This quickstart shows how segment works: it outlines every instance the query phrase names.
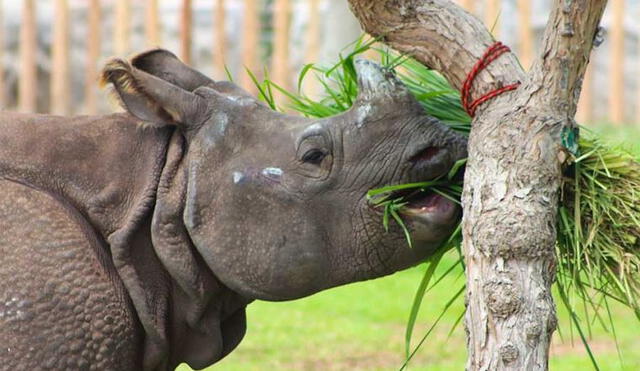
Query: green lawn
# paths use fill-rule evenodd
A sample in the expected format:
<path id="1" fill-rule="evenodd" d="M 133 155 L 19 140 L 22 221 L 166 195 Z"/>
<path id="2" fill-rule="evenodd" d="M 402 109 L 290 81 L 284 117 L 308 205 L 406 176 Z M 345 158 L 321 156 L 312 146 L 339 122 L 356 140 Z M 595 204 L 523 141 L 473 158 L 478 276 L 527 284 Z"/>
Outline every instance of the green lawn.
<path id="1" fill-rule="evenodd" d="M 602 138 L 609 143 L 617 145 L 620 144 L 626 149 L 640 156 L 640 124 L 619 126 L 615 126 L 610 124 L 604 124 L 593 127 L 589 127 L 589 129 L 598 134 Z"/>
<path id="2" fill-rule="evenodd" d="M 278 303 L 256 302 L 248 307 L 248 333 L 238 348 L 225 359 L 207 370 L 241 371 L 262 370 L 286 371 L 292 370 L 398 370 L 403 361 L 405 326 L 415 291 L 425 267 L 420 266 L 382 279 L 354 284 L 334 289 L 298 301 Z M 602 370 L 640 370 L 640 324 L 628 310 L 614 306 L 612 310 L 618 342 L 618 348 L 612 335 L 596 322 L 590 329 L 590 343 Z M 458 299 L 412 362 L 409 370 L 463 370 L 466 357 L 464 330 L 460 324 L 449 337 L 449 332 L 463 311 L 463 299 Z M 577 335 L 572 336 L 567 313 L 559 307 L 560 334 L 556 332 L 552 347 L 551 370 L 592 369 L 591 363 Z M 425 297 L 414 335 L 414 343 L 418 341 L 440 313 L 448 300 L 465 282 L 460 270 L 456 270 Z M 626 140 L 626 146 L 640 154 L 640 128 L 602 126 L 594 129 L 606 138 Z M 439 269 L 443 269 L 453 262 L 452 256 Z M 617 349 L 621 351 L 624 364 L 620 364 Z M 179 371 L 190 370 L 185 365 Z"/>

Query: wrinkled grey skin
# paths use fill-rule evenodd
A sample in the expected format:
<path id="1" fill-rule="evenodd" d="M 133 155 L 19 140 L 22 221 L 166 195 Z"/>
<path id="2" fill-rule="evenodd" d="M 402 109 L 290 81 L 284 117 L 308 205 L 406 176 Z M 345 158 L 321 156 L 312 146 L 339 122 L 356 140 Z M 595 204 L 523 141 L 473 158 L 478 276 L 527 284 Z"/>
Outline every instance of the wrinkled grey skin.
<path id="1" fill-rule="evenodd" d="M 426 195 L 409 204 L 403 218 L 411 232 L 414 248 L 408 248 L 401 229 L 392 222 L 387 233 L 382 226 L 380 210 L 373 209 L 366 200 L 367 190 L 386 185 L 432 179 L 445 173 L 457 159 L 466 156 L 466 141 L 425 114 L 403 85 L 390 73 L 367 61 L 358 62 L 360 96 L 352 109 L 342 115 L 316 120 L 286 115 L 272 111 L 230 82 L 215 82 L 186 66 L 166 50 L 153 50 L 128 61 L 114 60 L 104 70 L 104 80 L 112 85 L 127 113 L 104 116 L 64 117 L 2 113 L 0 117 L 0 369 L 12 370 L 33 369 L 170 370 L 183 361 L 198 369 L 216 362 L 235 348 L 245 333 L 245 306 L 254 299 L 285 300 L 299 298 L 333 286 L 383 276 L 421 262 L 450 233 L 460 215 L 456 206 L 440 197 Z"/>

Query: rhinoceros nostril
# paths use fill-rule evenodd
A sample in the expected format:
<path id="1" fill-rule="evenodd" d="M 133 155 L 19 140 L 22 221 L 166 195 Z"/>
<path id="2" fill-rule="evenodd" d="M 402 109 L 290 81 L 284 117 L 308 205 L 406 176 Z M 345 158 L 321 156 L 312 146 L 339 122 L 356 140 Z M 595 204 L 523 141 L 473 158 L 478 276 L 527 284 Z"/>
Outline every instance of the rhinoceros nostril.
<path id="1" fill-rule="evenodd" d="M 410 157 L 409 160 L 410 161 L 414 163 L 426 161 L 428 161 L 435 157 L 438 153 L 439 154 L 442 149 L 439 147 L 434 147 L 430 146 L 423 149 Z"/>

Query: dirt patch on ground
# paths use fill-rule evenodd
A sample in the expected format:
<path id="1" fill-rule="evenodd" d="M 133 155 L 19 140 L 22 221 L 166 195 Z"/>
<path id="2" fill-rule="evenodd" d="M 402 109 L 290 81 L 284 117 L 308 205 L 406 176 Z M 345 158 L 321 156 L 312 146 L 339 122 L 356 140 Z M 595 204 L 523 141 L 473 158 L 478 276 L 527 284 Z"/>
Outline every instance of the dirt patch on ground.
<path id="1" fill-rule="evenodd" d="M 583 344 L 579 338 L 572 340 L 566 338 L 563 342 L 558 336 L 554 336 L 552 342 L 550 349 L 550 357 L 573 355 L 586 355 L 588 354 Z M 593 339 L 588 341 L 589 346 L 594 354 L 602 354 L 612 352 L 616 352 L 616 345 L 613 339 Z"/>
<path id="2" fill-rule="evenodd" d="M 336 371 L 359 370 L 366 371 L 381 369 L 391 370 L 399 368 L 401 364 L 401 358 L 399 354 L 393 352 L 381 351 L 380 352 L 359 354 L 347 356 L 343 355 L 339 355 L 332 359 L 306 359 L 290 363 L 291 368 L 295 369 L 313 371 Z"/>

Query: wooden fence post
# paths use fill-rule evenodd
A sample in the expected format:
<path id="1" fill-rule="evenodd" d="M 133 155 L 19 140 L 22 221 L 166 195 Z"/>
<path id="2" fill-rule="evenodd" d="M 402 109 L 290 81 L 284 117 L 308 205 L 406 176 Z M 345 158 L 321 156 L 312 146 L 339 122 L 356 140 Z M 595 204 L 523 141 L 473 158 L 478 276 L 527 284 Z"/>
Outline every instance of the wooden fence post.
<path id="1" fill-rule="evenodd" d="M 53 21 L 53 38 L 51 47 L 52 51 L 52 61 L 50 91 L 50 113 L 62 115 L 69 114 L 69 15 L 68 0 L 56 0 L 55 5 Z"/>
<path id="2" fill-rule="evenodd" d="M 86 47 L 87 47 L 85 77 L 85 109 L 88 114 L 95 114 L 97 111 L 97 99 L 96 88 L 98 80 L 98 73 L 97 66 L 100 55 L 101 42 L 100 27 L 101 11 L 100 4 L 100 0 L 90 0 L 88 6 L 88 31 Z"/>
<path id="3" fill-rule="evenodd" d="M 531 4 L 530 0 L 518 0 L 517 6 L 518 18 L 518 24 L 519 46 L 518 51 L 520 61 L 525 70 L 528 70 L 531 66 L 534 49 L 534 38 L 531 19 Z"/>
<path id="4" fill-rule="evenodd" d="M 226 26 L 226 13 L 225 0 L 216 0 L 216 7 L 214 17 L 214 35 L 215 45 L 213 45 L 213 60 L 216 74 L 218 78 L 224 77 L 226 80 L 225 71 L 225 58 L 227 49 Z"/>
<path id="5" fill-rule="evenodd" d="M 500 0 L 485 0 L 485 24 L 494 36 L 497 39 L 500 32 L 500 21 L 501 13 L 500 15 L 501 7 Z"/>
<path id="6" fill-rule="evenodd" d="M 636 85 L 637 97 L 635 115 L 636 113 L 636 125 L 640 126 L 640 70 L 640 63 L 636 63 Z M 638 47 L 640 51 L 640 43 L 638 43 Z"/>
<path id="7" fill-rule="evenodd" d="M 290 90 L 291 84 L 291 78 L 289 64 L 289 35 L 290 27 L 291 4 L 289 0 L 275 0 L 274 7 L 273 21 L 274 37 L 274 45 L 272 61 L 271 62 L 272 80 L 282 87 L 286 90 Z"/>
<path id="8" fill-rule="evenodd" d="M 245 69 L 249 69 L 253 74 L 260 74 L 261 71 L 258 71 L 258 58 L 260 47 L 259 30 L 260 32 L 259 7 L 258 0 L 244 0 L 245 5 L 242 35 L 242 66 L 239 72 L 240 76 L 240 83 L 243 88 L 252 93 L 258 92 L 256 87 Z"/>
<path id="9" fill-rule="evenodd" d="M 145 31 L 146 45 L 149 47 L 158 47 L 161 43 L 159 22 L 158 19 L 158 0 L 147 0 L 145 11 Z"/>
<path id="10" fill-rule="evenodd" d="M 309 17 L 307 25 L 305 59 L 305 64 L 318 62 L 320 46 L 320 18 L 321 16 L 319 6 L 320 0 L 309 0 Z M 312 97 L 315 97 L 319 89 L 319 84 L 315 78 L 308 78 L 304 87 L 305 94 Z"/>
<path id="11" fill-rule="evenodd" d="M 306 54 L 306 63 L 313 63 L 318 62 L 320 43 L 320 18 L 321 16 L 319 6 L 320 0 L 309 0 L 309 18 L 308 22 L 306 39 L 307 43 Z"/>
<path id="12" fill-rule="evenodd" d="M 23 3 L 21 24 L 20 31 L 20 47 L 19 76 L 18 86 L 19 93 L 18 102 L 19 110 L 25 112 L 35 112 L 37 103 L 37 71 L 36 56 L 37 44 L 36 13 L 35 0 L 24 0 Z"/>
<path id="13" fill-rule="evenodd" d="M 624 0 L 611 0 L 612 10 L 612 14 L 613 18 L 611 24 L 611 59 L 609 68 L 610 72 L 610 89 L 609 98 L 610 120 L 617 125 L 622 124 L 624 120 L 624 54 L 625 53 L 624 44 L 625 33 L 624 26 Z"/>
<path id="14" fill-rule="evenodd" d="M 115 7 L 115 19 L 114 17 L 115 27 L 114 52 L 117 57 L 124 57 L 129 54 L 130 40 L 130 9 L 129 0 L 116 0 Z"/>
<path id="15" fill-rule="evenodd" d="M 3 10 L 4 5 L 2 0 L 0 0 L 0 109 L 6 108 L 7 103 L 6 100 L 5 72 L 4 63 L 5 37 L 5 33 L 4 14 Z"/>
<path id="16" fill-rule="evenodd" d="M 180 56 L 182 60 L 185 64 L 191 64 L 192 44 L 191 46 L 192 38 L 192 4 L 191 0 L 183 0 L 182 3 L 181 15 L 180 28 L 180 38 L 181 42 L 180 49 Z"/>
<path id="17" fill-rule="evenodd" d="M 461 0 L 461 5 L 464 9 L 473 14 L 474 12 L 475 14 L 475 9 L 476 1 L 478 0 Z"/>

